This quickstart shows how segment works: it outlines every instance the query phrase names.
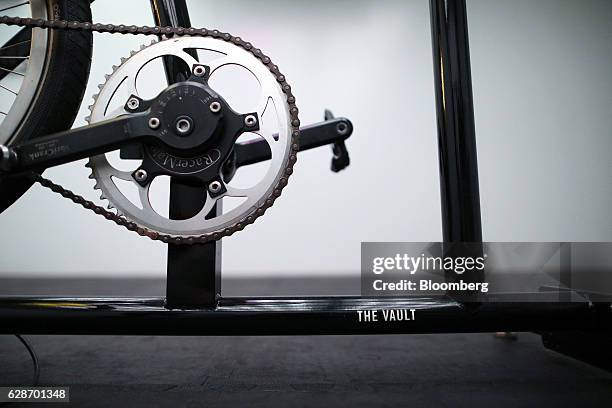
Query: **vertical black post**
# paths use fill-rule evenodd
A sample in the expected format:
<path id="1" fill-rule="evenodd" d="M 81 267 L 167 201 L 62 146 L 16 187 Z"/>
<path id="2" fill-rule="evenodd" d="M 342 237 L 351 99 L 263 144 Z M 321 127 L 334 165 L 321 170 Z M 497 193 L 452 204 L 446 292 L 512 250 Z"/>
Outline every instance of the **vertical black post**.
<path id="1" fill-rule="evenodd" d="M 221 242 L 212 242 L 210 243 L 187 246 L 168 244 L 168 251 L 166 302 L 167 307 L 175 308 L 214 307 L 220 294 L 221 284 L 220 272 L 221 268 Z M 185 219 L 197 214 L 204 204 L 206 198 L 201 187 L 194 187 L 172 177 L 170 188 L 170 208 L 169 215 L 171 219 Z M 162 26 L 191 27 L 188 11 L 185 0 L 150 0 L 156 24 Z M 191 73 L 190 69 L 180 59 L 172 57 L 164 57 L 164 66 L 169 84 L 182 81 L 189 77 Z M 212 211 L 220 211 L 219 205 Z M 197 54 L 192 55 L 197 58 Z"/>
<path id="2" fill-rule="evenodd" d="M 443 236 L 443 256 L 456 257 L 479 257 L 483 255 L 476 144 L 467 17 L 465 0 L 430 0 L 437 118 Z M 477 292 L 457 291 L 449 291 L 448 295 L 456 300 L 478 307 L 481 294 Z M 452 282 L 461 279 L 474 282 L 482 282 L 484 278 L 484 271 L 474 271 L 460 275 L 450 271 L 445 274 L 446 280 Z"/>
<path id="3" fill-rule="evenodd" d="M 437 118 L 442 209 L 443 241 L 448 242 L 481 242 L 482 238 L 475 129 L 467 18 L 465 0 L 430 0 L 435 84 L 436 90 Z"/>

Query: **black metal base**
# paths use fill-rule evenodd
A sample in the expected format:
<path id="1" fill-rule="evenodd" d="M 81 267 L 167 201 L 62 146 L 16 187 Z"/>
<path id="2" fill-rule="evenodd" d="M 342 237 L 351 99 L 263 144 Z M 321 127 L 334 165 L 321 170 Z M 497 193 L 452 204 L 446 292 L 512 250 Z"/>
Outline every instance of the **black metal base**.
<path id="1" fill-rule="evenodd" d="M 186 310 L 167 309 L 164 298 L 99 298 L 9 297 L 0 299 L 0 334 L 114 334 L 137 335 L 305 335 L 362 334 L 439 333 L 509 331 L 538 331 L 593 330 L 611 326 L 610 313 L 600 314 L 589 303 L 485 303 L 477 305 L 464 305 L 444 296 L 409 298 L 318 297 L 286 298 L 222 298 L 215 308 Z M 405 310 L 403 321 L 385 321 L 383 311 Z M 359 311 L 378 310 L 378 321 L 360 321 Z"/>

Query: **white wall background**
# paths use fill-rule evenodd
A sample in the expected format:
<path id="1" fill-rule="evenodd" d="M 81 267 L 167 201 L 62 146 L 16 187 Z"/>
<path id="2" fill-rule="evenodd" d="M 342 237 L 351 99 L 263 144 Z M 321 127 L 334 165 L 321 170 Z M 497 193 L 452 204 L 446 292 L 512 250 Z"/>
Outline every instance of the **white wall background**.
<path id="1" fill-rule="evenodd" d="M 612 2 L 608 0 L 510 0 L 467 0 L 470 27 L 483 228 L 483 239 L 490 241 L 612 241 L 612 79 L 610 75 L 612 63 Z"/>
<path id="2" fill-rule="evenodd" d="M 437 151 L 428 1 L 424 0 L 388 1 L 202 1 L 190 0 L 193 26 L 215 27 L 250 40 L 269 54 L 287 76 L 298 99 L 303 124 L 321 121 L 324 107 L 352 120 L 356 130 L 348 143 L 353 165 L 337 175 L 329 172 L 330 152 L 326 147 L 301 154 L 288 189 L 266 215 L 244 231 L 224 240 L 224 275 L 358 274 L 360 241 L 436 241 L 441 239 Z M 610 181 L 612 142 L 610 22 L 612 18 L 611 1 L 512 0 L 470 0 L 469 9 L 484 236 L 486 240 L 511 241 L 612 240 L 612 186 Z M 165 246 L 126 232 L 37 186 L 0 217 L 0 275 L 165 276 Z M 144 37 L 96 35 L 90 84 L 76 125 L 83 125 L 92 94 L 112 65 L 148 39 Z M 152 25 L 148 0 L 97 0 L 93 5 L 94 21 Z M 45 175 L 90 199 L 97 198 L 82 162 L 51 169 Z"/>

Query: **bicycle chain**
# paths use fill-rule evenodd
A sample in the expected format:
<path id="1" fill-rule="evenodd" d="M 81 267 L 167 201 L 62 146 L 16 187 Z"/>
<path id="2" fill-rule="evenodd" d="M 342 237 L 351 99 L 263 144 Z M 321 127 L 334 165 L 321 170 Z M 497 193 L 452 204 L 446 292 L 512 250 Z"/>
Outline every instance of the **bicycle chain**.
<path id="1" fill-rule="evenodd" d="M 265 54 L 250 43 L 224 32 L 202 28 L 193 28 L 149 26 L 119 25 L 59 20 L 49 20 L 4 16 L 0 16 L 0 24 L 34 28 L 85 31 L 114 34 L 153 35 L 170 37 L 177 36 L 199 36 L 220 39 L 240 47 L 249 52 L 261 61 L 275 77 L 287 98 L 291 120 L 291 153 L 283 175 L 269 196 L 263 200 L 263 204 L 256 208 L 233 226 L 216 232 L 197 236 L 185 237 L 179 237 L 160 233 L 139 225 L 123 217 L 100 206 L 36 173 L 31 174 L 32 180 L 58 194 L 122 227 L 154 240 L 175 244 L 200 244 L 225 237 L 243 229 L 247 225 L 251 224 L 267 210 L 281 194 L 282 190 L 287 184 L 289 176 L 293 173 L 293 167 L 297 159 L 296 153 L 299 149 L 299 126 L 298 109 L 295 103 L 295 98 L 291 91 L 291 86 L 286 82 L 286 78 Z"/>

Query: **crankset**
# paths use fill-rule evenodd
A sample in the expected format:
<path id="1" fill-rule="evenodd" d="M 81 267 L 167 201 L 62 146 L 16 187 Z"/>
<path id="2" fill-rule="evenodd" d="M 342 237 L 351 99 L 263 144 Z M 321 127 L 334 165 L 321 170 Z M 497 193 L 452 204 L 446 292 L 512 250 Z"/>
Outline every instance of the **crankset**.
<path id="1" fill-rule="evenodd" d="M 29 172 L 36 181 L 58 193 L 122 226 L 154 239 L 175 243 L 200 243 L 221 238 L 242 229 L 264 213 L 274 202 L 288 182 L 299 149 L 300 125 L 295 98 L 284 76 L 266 55 L 242 39 L 215 30 L 162 27 L 116 26 L 74 22 L 63 22 L 0 17 L 0 23 L 58 29 L 75 29 L 128 34 L 159 34 L 168 37 L 135 51 L 109 74 L 90 108 L 89 126 L 58 133 L 16 146 L 0 146 L 0 167 L 5 174 L 20 174 Z M 203 207 L 189 219 L 175 219 L 155 208 L 151 202 L 151 186 L 159 176 L 168 176 L 202 189 Z M 88 163 L 102 198 L 108 201 L 108 210 L 94 204 L 38 175 L 36 171 L 88 157 Z M 245 68 L 259 84 L 260 95 L 251 110 L 239 112 L 209 84 L 211 78 L 220 68 L 231 65 Z M 152 98 L 142 97 L 137 82 L 144 67 L 156 58 L 177 58 L 189 69 L 190 76 L 168 87 Z M 333 119 L 303 130 L 308 137 L 301 149 L 335 143 L 335 172 L 349 164 L 344 141 L 352 132 L 352 126 L 347 119 Z M 258 182 L 247 188 L 234 187 L 230 182 L 239 166 L 269 159 L 269 168 Z M 139 165 L 129 170 L 117 167 L 108 154 L 120 149 L 122 158 L 137 160 Z M 226 212 L 213 211 L 223 198 L 237 198 L 241 203 Z M 214 53 L 216 57 L 201 64 L 198 58 L 198 49 Z M 118 184 L 126 184 L 137 190 L 137 199 L 131 196 Z M 238 143 L 238 139 L 246 133 L 252 137 L 248 143 Z M 340 146 L 344 165 L 337 166 Z"/>
<path id="2" fill-rule="evenodd" d="M 270 71 L 248 51 L 218 39 L 195 37 L 183 37 L 155 43 L 137 52 L 115 69 L 102 88 L 91 108 L 90 123 L 121 117 L 134 118 L 141 114 L 150 131 L 144 133 L 156 134 L 164 143 L 145 142 L 141 152 L 142 162 L 136 170 L 127 172 L 116 169 L 104 154 L 92 157 L 89 162 L 96 185 L 118 212 L 142 226 L 174 236 L 187 237 L 240 228 L 254 219 L 270 206 L 286 184 L 296 159 L 298 115 L 292 116 L 291 109 L 297 114 L 297 107 L 289 105 L 284 91 Z M 206 202 L 200 212 L 189 219 L 175 220 L 161 214 L 151 205 L 150 190 L 154 177 L 165 175 L 185 180 L 201 187 Z M 248 133 L 267 143 L 271 153 L 270 166 L 263 179 L 250 188 L 240 189 L 229 185 L 232 163 L 233 148 L 239 136 Z M 208 85 L 208 80 L 219 68 L 229 64 L 240 66 L 251 72 L 259 84 L 261 94 L 253 112 L 236 113 L 225 99 Z M 187 81 L 175 84 L 163 91 L 154 101 L 139 100 L 136 87 L 138 76 L 143 66 L 160 57 L 170 55 L 180 58 L 193 72 Z M 222 215 L 210 214 L 216 203 L 225 197 L 243 198 L 239 206 Z M 140 203 L 132 203 L 115 182 L 115 178 L 130 182 L 137 186 Z M 204 65 L 184 50 L 214 50 L 218 57 Z M 119 101 L 118 109 L 109 110 L 118 89 L 127 86 L 128 101 Z"/>

